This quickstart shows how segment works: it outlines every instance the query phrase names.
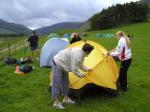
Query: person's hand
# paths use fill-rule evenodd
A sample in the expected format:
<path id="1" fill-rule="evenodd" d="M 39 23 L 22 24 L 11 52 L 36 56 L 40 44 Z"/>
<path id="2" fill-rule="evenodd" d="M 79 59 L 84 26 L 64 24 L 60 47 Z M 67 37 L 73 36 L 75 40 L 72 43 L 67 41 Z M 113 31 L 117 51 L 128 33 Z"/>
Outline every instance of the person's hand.
<path id="1" fill-rule="evenodd" d="M 94 69 L 92 68 L 90 68 L 89 67 L 88 72 L 90 72 Z"/>
<path id="2" fill-rule="evenodd" d="M 107 52 L 107 55 L 110 55 L 110 52 Z"/>
<path id="3" fill-rule="evenodd" d="M 80 78 L 83 78 L 87 75 L 82 74 L 77 76 Z"/>
<path id="4" fill-rule="evenodd" d="M 110 55 L 111 51 L 109 51 L 108 50 L 107 55 Z"/>

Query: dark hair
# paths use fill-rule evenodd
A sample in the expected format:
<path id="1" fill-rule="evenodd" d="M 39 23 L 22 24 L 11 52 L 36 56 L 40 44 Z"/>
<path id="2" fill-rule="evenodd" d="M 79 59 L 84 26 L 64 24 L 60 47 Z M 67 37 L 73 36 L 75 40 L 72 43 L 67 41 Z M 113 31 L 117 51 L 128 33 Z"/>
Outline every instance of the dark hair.
<path id="1" fill-rule="evenodd" d="M 95 47 L 89 44 L 90 43 L 85 43 L 82 48 L 83 52 L 91 52 L 94 48 Z"/>
<path id="2" fill-rule="evenodd" d="M 35 31 L 31 32 L 34 34 L 37 32 Z"/>

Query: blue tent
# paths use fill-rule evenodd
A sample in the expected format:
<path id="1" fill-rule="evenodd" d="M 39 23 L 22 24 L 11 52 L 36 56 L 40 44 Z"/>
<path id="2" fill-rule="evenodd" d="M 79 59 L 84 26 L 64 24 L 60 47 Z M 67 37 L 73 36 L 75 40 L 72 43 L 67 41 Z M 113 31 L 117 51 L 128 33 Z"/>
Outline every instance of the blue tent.
<path id="1" fill-rule="evenodd" d="M 65 39 L 51 38 L 53 39 L 50 39 L 46 42 L 41 50 L 40 57 L 40 67 L 48 67 L 52 65 L 52 60 L 55 55 L 60 51 L 64 49 L 69 45 L 69 41 L 68 41 Z"/>
<path id="2" fill-rule="evenodd" d="M 69 38 L 71 36 L 68 34 L 64 34 L 63 37 L 65 38 Z"/>

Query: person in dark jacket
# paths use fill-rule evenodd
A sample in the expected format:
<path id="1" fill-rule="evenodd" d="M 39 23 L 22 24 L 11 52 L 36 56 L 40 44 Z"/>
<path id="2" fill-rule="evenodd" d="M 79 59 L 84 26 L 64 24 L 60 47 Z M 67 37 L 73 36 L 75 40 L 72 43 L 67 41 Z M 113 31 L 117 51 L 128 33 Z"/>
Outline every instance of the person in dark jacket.
<path id="1" fill-rule="evenodd" d="M 81 39 L 79 34 L 75 33 L 74 35 L 73 33 L 72 41 L 71 39 L 70 44 L 74 43 L 78 41 L 79 41 L 83 40 Z"/>
<path id="2" fill-rule="evenodd" d="M 33 31 L 31 36 L 28 38 L 27 42 L 29 42 L 30 48 L 32 55 L 31 57 L 33 57 L 34 50 L 36 52 L 36 56 L 37 58 L 35 59 L 39 60 L 39 57 L 38 59 L 39 55 L 38 42 L 39 38 L 37 34 L 36 35 L 36 31 Z"/>

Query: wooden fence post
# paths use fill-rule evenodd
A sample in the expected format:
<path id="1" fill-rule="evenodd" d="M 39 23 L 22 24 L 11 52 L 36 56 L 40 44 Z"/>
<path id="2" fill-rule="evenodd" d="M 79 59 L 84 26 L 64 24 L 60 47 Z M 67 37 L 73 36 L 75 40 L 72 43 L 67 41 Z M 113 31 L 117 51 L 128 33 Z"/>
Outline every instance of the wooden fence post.
<path id="1" fill-rule="evenodd" d="M 10 42 L 8 45 L 8 56 L 10 56 Z"/>
<path id="2" fill-rule="evenodd" d="M 15 44 L 15 54 L 16 52 L 16 42 Z"/>
<path id="3" fill-rule="evenodd" d="M 0 51 L 1 55 L 0 53 L 1 57 L 3 53 L 2 52 L 2 48 L 0 48 Z"/>

